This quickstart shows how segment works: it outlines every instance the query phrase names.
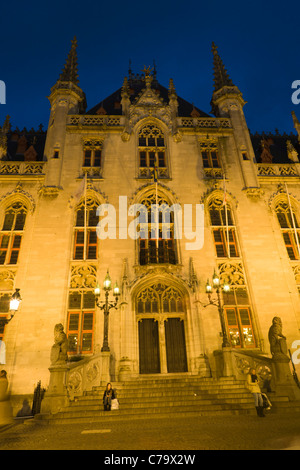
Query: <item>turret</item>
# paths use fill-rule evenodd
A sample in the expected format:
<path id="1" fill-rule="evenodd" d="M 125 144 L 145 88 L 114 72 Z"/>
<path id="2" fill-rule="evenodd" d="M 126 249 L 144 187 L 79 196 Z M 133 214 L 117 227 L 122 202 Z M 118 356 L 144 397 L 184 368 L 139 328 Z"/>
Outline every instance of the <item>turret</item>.
<path id="1" fill-rule="evenodd" d="M 211 102 L 212 108 L 212 112 L 219 117 L 229 117 L 231 121 L 233 129 L 233 134 L 240 162 L 244 184 L 244 189 L 251 188 L 258 188 L 258 184 L 256 168 L 254 164 L 255 157 L 246 120 L 244 115 L 243 108 L 246 103 L 243 98 L 242 94 L 238 87 L 234 85 L 219 55 L 216 45 L 212 43 L 213 61 L 214 83 L 214 89 Z"/>
<path id="2" fill-rule="evenodd" d="M 48 162 L 47 179 L 46 184 L 52 186 L 60 186 L 60 181 L 59 168 L 62 166 L 57 162 L 62 161 L 64 154 L 64 148 L 67 120 L 69 114 L 81 114 L 85 112 L 86 108 L 86 99 L 85 94 L 79 86 L 77 62 L 77 41 L 74 37 L 66 62 L 57 82 L 51 89 L 51 93 L 48 98 L 51 104 L 51 108 L 45 148 L 45 158 Z M 50 163 L 55 159 L 55 163 Z"/>

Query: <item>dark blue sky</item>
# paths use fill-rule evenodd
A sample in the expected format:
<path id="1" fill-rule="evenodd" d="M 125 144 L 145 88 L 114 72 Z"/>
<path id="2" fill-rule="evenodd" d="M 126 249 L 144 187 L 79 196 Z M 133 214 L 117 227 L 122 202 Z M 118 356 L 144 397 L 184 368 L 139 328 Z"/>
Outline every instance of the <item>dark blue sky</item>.
<path id="1" fill-rule="evenodd" d="M 0 79 L 6 83 L 7 92 L 6 105 L 0 105 L 0 125 L 6 116 L 10 114 L 13 127 L 37 128 L 41 122 L 47 128 L 49 115 L 49 102 L 47 98 L 62 69 L 71 45 L 71 39 L 76 35 L 78 42 L 79 83 L 87 95 L 88 108 L 92 107 L 121 86 L 131 58 L 133 71 L 139 73 L 144 67 L 156 62 L 158 81 L 167 88 L 169 78 L 173 78 L 177 94 L 209 114 L 213 84 L 211 42 L 215 42 L 231 78 L 240 89 L 247 103 L 244 109 L 250 131 L 294 131 L 291 113 L 293 109 L 300 120 L 300 105 L 294 105 L 291 100 L 292 91 L 291 85 L 294 80 L 300 80 L 300 61 L 299 4 L 289 1 L 229 1 L 175 0 L 129 1 L 58 1 L 46 2 L 36 1 L 24 2 L 18 0 L 14 2 L 2 2 L 0 13 Z"/>

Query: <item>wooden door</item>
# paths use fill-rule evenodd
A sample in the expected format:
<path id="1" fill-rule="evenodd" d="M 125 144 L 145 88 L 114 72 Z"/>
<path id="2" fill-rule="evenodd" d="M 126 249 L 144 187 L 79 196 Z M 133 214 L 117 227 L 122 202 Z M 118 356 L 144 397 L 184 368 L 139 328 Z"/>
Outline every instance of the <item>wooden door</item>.
<path id="1" fill-rule="evenodd" d="M 165 323 L 165 333 L 166 347 L 167 365 L 168 373 L 177 372 L 187 372 L 187 367 L 186 346 L 185 342 L 184 321 L 180 320 L 180 318 L 169 318 Z"/>
<path id="2" fill-rule="evenodd" d="M 153 319 L 144 319 L 138 323 L 139 327 L 139 353 L 140 373 L 143 374 L 160 373 L 160 364 L 159 345 L 158 322 Z"/>

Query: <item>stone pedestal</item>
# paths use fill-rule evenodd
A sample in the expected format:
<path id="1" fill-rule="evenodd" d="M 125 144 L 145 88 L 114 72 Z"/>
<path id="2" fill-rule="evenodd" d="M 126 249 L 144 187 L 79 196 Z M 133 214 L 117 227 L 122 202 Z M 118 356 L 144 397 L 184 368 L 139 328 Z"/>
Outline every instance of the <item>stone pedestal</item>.
<path id="1" fill-rule="evenodd" d="M 49 386 L 42 401 L 41 408 L 41 413 L 56 413 L 69 403 L 66 384 L 66 376 L 69 370 L 69 366 L 66 364 L 62 364 L 49 367 L 50 377 Z"/>
<path id="2" fill-rule="evenodd" d="M 127 357 L 122 357 L 119 364 L 119 381 L 126 381 L 131 379 L 132 377 L 132 361 Z"/>
<path id="3" fill-rule="evenodd" d="M 110 366 L 110 359 L 111 353 L 108 351 L 105 351 L 101 352 L 101 371 L 100 386 L 105 385 L 111 381 Z"/>
<path id="4" fill-rule="evenodd" d="M 300 400 L 300 390 L 297 386 L 294 380 L 291 372 L 289 362 L 290 364 L 290 358 L 282 354 L 276 355 L 276 353 L 273 357 L 273 362 L 275 371 L 276 379 L 276 392 L 279 394 L 288 396 L 290 400 Z"/>
<path id="5" fill-rule="evenodd" d="M 208 358 L 205 354 L 202 354 L 194 360 L 193 374 L 196 374 L 204 378 L 211 377 L 211 371 Z"/>
<path id="6" fill-rule="evenodd" d="M 214 351 L 214 355 L 216 364 L 216 373 L 218 377 L 230 377 L 234 376 L 234 371 L 232 361 L 232 352 L 231 348 L 224 347 L 220 350 Z"/>

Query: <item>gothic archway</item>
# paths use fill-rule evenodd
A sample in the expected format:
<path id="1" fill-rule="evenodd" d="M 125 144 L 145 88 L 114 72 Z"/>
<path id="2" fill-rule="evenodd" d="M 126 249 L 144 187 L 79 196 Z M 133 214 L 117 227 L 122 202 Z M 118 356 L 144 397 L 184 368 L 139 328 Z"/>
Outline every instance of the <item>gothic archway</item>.
<path id="1" fill-rule="evenodd" d="M 187 359 L 185 331 L 186 315 L 186 309 L 184 296 L 179 289 L 161 281 L 157 281 L 139 290 L 135 298 L 135 307 L 138 324 L 139 348 L 139 370 L 141 374 L 187 372 Z"/>

